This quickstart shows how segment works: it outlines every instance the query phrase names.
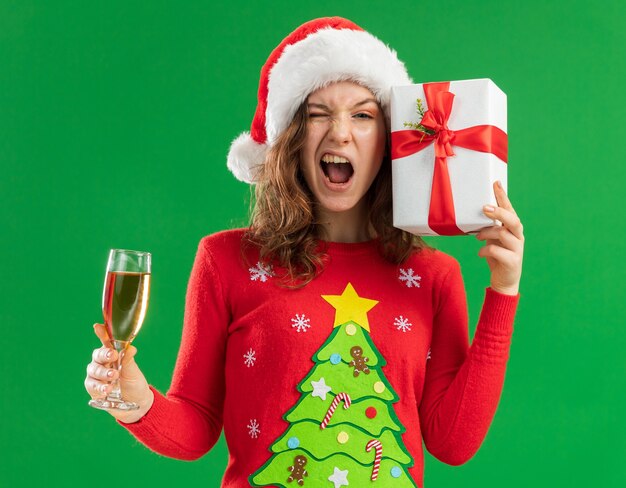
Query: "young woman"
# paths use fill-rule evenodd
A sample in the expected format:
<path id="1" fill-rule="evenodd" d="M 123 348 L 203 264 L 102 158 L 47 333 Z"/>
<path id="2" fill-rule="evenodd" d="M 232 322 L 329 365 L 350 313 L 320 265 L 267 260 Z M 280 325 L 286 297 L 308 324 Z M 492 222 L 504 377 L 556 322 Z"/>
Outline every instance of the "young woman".
<path id="1" fill-rule="evenodd" d="M 109 412 L 146 446 L 161 454 L 181 459 L 195 459 L 210 451 L 224 429 L 230 458 L 222 486 L 369 486 L 370 482 L 382 487 L 423 486 L 424 459 L 421 442 L 439 460 L 456 466 L 470 459 L 483 441 L 497 406 L 503 384 L 518 297 L 524 241 L 522 225 L 501 186 L 493 185 L 499 207 L 484 207 L 485 214 L 503 224 L 482 229 L 476 237 L 488 243 L 478 252 L 488 263 L 492 276 L 472 344 L 469 348 L 466 296 L 458 261 L 429 247 L 419 238 L 392 227 L 388 118 L 390 86 L 412 82 L 393 50 L 351 22 L 340 18 L 323 18 L 306 23 L 291 34 L 272 52 L 260 75 L 259 102 L 250 133 L 243 133 L 232 145 L 227 163 L 238 178 L 256 184 L 256 200 L 250 228 L 223 232 L 201 239 L 189 282 L 182 341 L 170 389 L 165 396 L 149 385 L 134 360 L 135 347 L 125 354 L 120 381 L 124 397 L 140 404 L 139 410 Z M 94 351 L 84 386 L 93 398 L 104 397 L 118 374 L 110 365 L 116 358 L 102 324 L 94 324 L 95 331 L 104 346 Z"/>

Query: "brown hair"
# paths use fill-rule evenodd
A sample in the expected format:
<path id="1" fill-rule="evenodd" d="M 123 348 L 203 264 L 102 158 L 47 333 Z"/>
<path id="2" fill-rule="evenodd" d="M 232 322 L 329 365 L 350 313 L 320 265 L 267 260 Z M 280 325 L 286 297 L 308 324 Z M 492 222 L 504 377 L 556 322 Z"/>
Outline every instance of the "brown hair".
<path id="1" fill-rule="evenodd" d="M 306 137 L 308 111 L 306 102 L 299 107 L 290 124 L 282 133 L 268 152 L 264 163 L 258 170 L 251 214 L 251 223 L 244 240 L 260 249 L 261 262 L 275 264 L 285 269 L 283 282 L 291 287 L 303 286 L 312 280 L 323 268 L 326 256 L 319 242 L 323 230 L 315 217 L 315 200 L 305 181 L 300 168 L 300 153 Z M 391 160 L 387 150 L 380 170 L 365 197 L 368 203 L 370 224 L 378 240 L 381 254 L 390 262 L 399 264 L 405 261 L 413 251 L 430 247 L 421 238 L 392 226 Z"/>

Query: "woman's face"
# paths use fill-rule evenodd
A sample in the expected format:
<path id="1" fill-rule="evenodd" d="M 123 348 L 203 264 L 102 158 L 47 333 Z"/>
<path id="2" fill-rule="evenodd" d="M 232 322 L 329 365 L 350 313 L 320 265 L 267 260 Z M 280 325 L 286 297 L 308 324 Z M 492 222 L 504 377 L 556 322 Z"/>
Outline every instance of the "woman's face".
<path id="1" fill-rule="evenodd" d="M 353 82 L 343 81 L 331 84 L 312 93 L 307 100 L 309 116 L 307 123 L 307 133 L 301 155 L 302 172 L 309 188 L 317 201 L 326 212 L 344 212 L 358 206 L 378 173 L 384 156 L 386 139 L 386 130 L 383 113 L 370 90 Z"/>

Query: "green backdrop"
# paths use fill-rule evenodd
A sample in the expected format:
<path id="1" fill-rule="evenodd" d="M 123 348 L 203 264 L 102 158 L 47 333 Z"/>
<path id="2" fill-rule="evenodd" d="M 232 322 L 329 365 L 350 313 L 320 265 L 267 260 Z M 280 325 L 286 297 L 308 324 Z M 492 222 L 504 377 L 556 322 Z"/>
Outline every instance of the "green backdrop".
<path id="1" fill-rule="evenodd" d="M 625 475 L 626 443 L 623 403 L 626 398 L 624 310 L 624 161 L 623 138 L 625 15 L 622 1 L 470 0 L 371 2 L 360 0 L 301 2 L 47 1 L 1 1 L 0 6 L 0 323 L 3 328 L 0 409 L 0 486 L 100 486 L 114 480 L 139 488 L 177 482 L 186 487 L 218 487 L 228 457 L 223 440 L 203 459 L 190 463 L 160 457 L 147 450 L 103 412 L 90 409 L 82 384 L 92 348 L 98 344 L 90 326 L 101 319 L 100 301 L 108 248 L 117 247 L 144 249 L 153 252 L 153 289 L 146 324 L 137 340 L 138 360 L 150 381 L 161 390 L 167 390 L 180 339 L 186 285 L 198 241 L 203 235 L 247 222 L 249 188 L 229 175 L 224 160 L 231 139 L 248 128 L 254 110 L 259 69 L 272 48 L 297 25 L 316 16 L 339 15 L 351 18 L 395 48 L 417 82 L 491 77 L 509 96 L 509 194 L 525 225 L 526 247 L 521 300 L 502 400 L 489 434 L 477 455 L 463 466 L 451 467 L 427 456 L 425 478 L 426 487 L 621 486 Z M 468 294 L 472 335 L 489 277 L 487 264 L 476 255 L 481 244 L 471 237 L 431 238 L 433 245 L 456 256 L 462 264 Z"/>

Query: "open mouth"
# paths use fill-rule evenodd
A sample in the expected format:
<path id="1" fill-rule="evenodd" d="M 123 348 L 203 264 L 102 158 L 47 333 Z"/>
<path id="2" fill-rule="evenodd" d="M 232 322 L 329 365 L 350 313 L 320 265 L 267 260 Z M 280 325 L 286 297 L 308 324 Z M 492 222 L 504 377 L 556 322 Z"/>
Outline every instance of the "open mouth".
<path id="1" fill-rule="evenodd" d="M 325 154 L 321 159 L 320 163 L 322 170 L 331 183 L 342 184 L 348 182 L 354 173 L 354 170 L 351 163 L 346 159 L 342 157 L 333 155 Z"/>

